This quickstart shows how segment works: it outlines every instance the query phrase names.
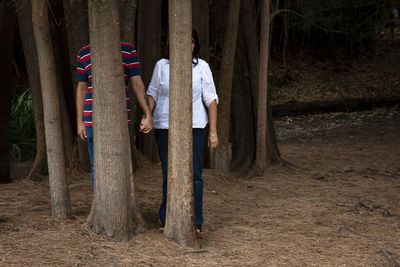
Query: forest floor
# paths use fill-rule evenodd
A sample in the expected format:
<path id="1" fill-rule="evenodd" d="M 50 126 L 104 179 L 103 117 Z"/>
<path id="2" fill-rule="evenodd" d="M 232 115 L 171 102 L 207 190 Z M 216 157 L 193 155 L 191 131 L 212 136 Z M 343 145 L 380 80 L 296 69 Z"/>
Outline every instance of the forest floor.
<path id="1" fill-rule="evenodd" d="M 50 212 L 50 197 L 48 180 L 38 183 L 24 180 L 0 185 L 0 266 L 183 266 L 351 266 L 400 266 L 400 111 L 398 105 L 390 108 L 362 112 L 280 117 L 275 122 L 279 148 L 282 156 L 289 164 L 268 167 L 263 177 L 243 177 L 236 173 L 225 174 L 205 168 L 203 176 L 205 182 L 204 201 L 205 222 L 200 236 L 201 250 L 195 251 L 181 247 L 163 237 L 158 230 L 158 207 L 161 200 L 161 166 L 144 162 L 135 172 L 136 186 L 138 204 L 147 223 L 147 230 L 124 243 L 113 242 L 102 236 L 96 236 L 86 229 L 85 222 L 91 206 L 90 174 L 71 169 L 68 173 L 73 218 L 64 220 L 52 218 Z M 271 104 L 278 104 L 350 98 L 369 98 L 400 95 L 400 53 L 399 44 L 376 46 L 369 56 L 356 58 L 351 65 L 313 62 L 298 59 L 290 63 L 290 69 L 272 68 Z M 16 165 L 15 176 L 23 177 L 31 163 Z"/>
<path id="2" fill-rule="evenodd" d="M 214 170 L 204 169 L 205 190 L 204 195 L 204 229 L 200 236 L 201 250 L 192 251 L 167 240 L 159 233 L 157 212 L 161 197 L 161 168 L 157 165 L 142 166 L 135 173 L 138 203 L 147 223 L 147 231 L 135 236 L 128 242 L 112 242 L 101 236 L 94 235 L 85 228 L 85 221 L 91 205 L 90 174 L 70 170 L 69 175 L 73 219 L 55 219 L 50 216 L 50 201 L 48 180 L 38 184 L 28 181 L 23 181 L 0 185 L 0 266 L 164 266 L 168 265 L 185 266 L 344 266 L 399 266 L 400 255 L 400 112 L 394 108 L 364 112 L 324 114 L 281 118 L 275 122 L 282 157 L 291 164 L 268 167 L 263 177 L 241 177 L 236 174 L 224 174 Z"/>

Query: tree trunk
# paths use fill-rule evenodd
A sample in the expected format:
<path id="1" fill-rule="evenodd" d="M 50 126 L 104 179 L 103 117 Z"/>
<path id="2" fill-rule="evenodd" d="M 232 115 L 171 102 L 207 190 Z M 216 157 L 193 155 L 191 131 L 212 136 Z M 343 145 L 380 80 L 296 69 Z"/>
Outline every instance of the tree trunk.
<path id="1" fill-rule="evenodd" d="M 32 19 L 38 58 L 43 101 L 46 142 L 49 173 L 49 177 L 51 197 L 52 215 L 55 217 L 61 217 L 65 218 L 71 216 L 68 187 L 66 177 L 66 171 L 61 128 L 61 122 L 59 106 L 59 99 L 56 78 L 56 72 L 55 59 L 50 34 L 50 29 L 48 19 L 48 9 L 46 0 L 32 0 Z"/>
<path id="2" fill-rule="evenodd" d="M 88 220 L 88 226 L 96 233 L 103 233 L 116 240 L 128 240 L 134 229 L 134 218 L 131 195 L 130 172 L 130 155 L 128 129 L 126 125 L 126 107 L 121 55 L 119 13 L 118 0 L 89 0 L 89 22 L 90 30 L 93 89 L 94 162 L 95 181 L 94 190 L 95 199 Z"/>
<path id="3" fill-rule="evenodd" d="M 168 156 L 168 188 L 165 236 L 170 239 L 174 240 L 182 245 L 191 247 L 200 245 L 195 230 L 193 182 L 192 115 L 192 54 L 191 50 L 192 30 L 192 8 L 191 1 L 175 0 L 169 0 L 169 14 L 170 66 L 169 117 Z"/>
<path id="4" fill-rule="evenodd" d="M 71 118 L 76 118 L 73 87 L 69 71 L 69 56 L 67 42 L 67 35 L 64 20 L 64 16 L 63 3 L 60 1 L 55 1 L 52 6 L 54 19 L 50 21 L 50 26 L 53 37 L 54 36 L 53 40 L 54 52 L 56 62 L 57 74 L 57 87 L 59 91 L 60 111 L 62 123 L 62 128 L 64 151 L 66 158 L 68 158 L 73 149 L 74 143 L 74 136 L 73 132 L 76 132 L 76 127 L 72 127 Z"/>
<path id="5" fill-rule="evenodd" d="M 209 56 L 208 54 L 209 50 L 209 0 L 193 0 L 192 3 L 193 25 L 193 29 L 197 30 L 201 49 L 200 50 L 200 57 L 208 62 Z"/>
<path id="6" fill-rule="evenodd" d="M 257 56 L 252 62 L 249 52 L 245 47 L 245 33 L 257 29 L 248 28 L 243 23 L 242 17 L 239 27 L 238 34 L 238 40 L 235 64 L 235 73 L 233 81 L 232 94 L 232 104 L 235 108 L 232 111 L 232 161 L 231 170 L 235 172 L 239 172 L 243 175 L 245 175 L 252 165 L 255 155 L 255 107 L 252 94 L 256 91 L 252 86 L 251 73 L 249 65 L 253 64 L 258 60 Z M 241 18 L 243 15 L 246 7 L 242 7 L 241 12 Z M 255 44 L 257 50 L 257 38 Z"/>
<path id="7" fill-rule="evenodd" d="M 76 63 L 78 51 L 83 47 L 89 44 L 89 30 L 88 21 L 87 4 L 87 0 L 76 0 L 72 1 L 66 0 L 68 1 L 62 1 L 64 5 L 64 12 L 66 24 L 66 28 L 68 45 L 69 57 L 71 76 L 75 94 L 75 88 L 77 87 L 76 76 Z M 90 162 L 88 151 L 87 144 L 79 138 L 77 138 L 78 155 L 80 166 L 84 171 L 90 171 L 91 167 Z M 75 122 L 75 118 L 73 121 Z"/>
<path id="8" fill-rule="evenodd" d="M 279 151 L 275 150 L 277 149 L 275 134 L 271 112 L 271 107 L 268 108 L 269 101 L 268 96 L 268 72 L 269 50 L 270 16 L 270 0 L 268 0 L 263 2 L 261 10 L 261 28 L 260 51 L 259 76 L 258 83 L 258 88 L 257 121 L 257 128 L 256 133 L 257 133 L 255 166 L 255 170 L 258 175 L 263 175 L 267 162 L 272 163 L 279 158 Z"/>
<path id="9" fill-rule="evenodd" d="M 14 40 L 16 17 L 14 10 L 5 0 L 0 5 L 0 39 L 2 40 L 0 44 L 0 58 L 1 62 L 0 71 L 0 78 L 2 82 L 0 112 L 0 140 L 2 140 L 0 147 L 0 183 L 7 183 L 11 181 L 10 174 L 10 157 L 9 134 L 11 115 L 11 99 L 13 84 L 13 58 Z"/>
<path id="10" fill-rule="evenodd" d="M 142 77 L 145 85 L 149 84 L 155 64 L 161 57 L 161 0 L 138 0 L 138 37 L 137 48 L 142 70 Z M 137 137 L 138 147 L 151 162 L 155 163 L 159 162 L 159 160 L 154 132 L 149 133 L 151 134 L 146 134 L 138 133 Z M 136 118 L 142 118 L 141 108 L 136 108 Z"/>
<path id="11" fill-rule="evenodd" d="M 231 149 L 229 141 L 231 102 L 231 96 L 233 73 L 235 57 L 235 53 L 237 38 L 237 33 L 239 17 L 240 0 L 232 0 L 229 4 L 228 17 L 223 50 L 220 74 L 220 79 L 218 85 L 218 93 L 221 100 L 218 108 L 219 110 L 218 128 L 219 136 L 219 145 L 215 151 L 214 162 L 213 167 L 224 172 L 229 172 L 231 159 L 230 157 L 231 153 Z"/>
<path id="12" fill-rule="evenodd" d="M 135 42 L 135 22 L 136 18 L 137 0 L 120 0 L 119 2 L 120 16 L 120 22 L 121 36 L 121 40 L 126 42 L 133 43 Z M 157 8 L 159 7 L 155 7 L 153 8 Z"/>
<path id="13" fill-rule="evenodd" d="M 43 118 L 44 116 L 43 111 L 42 94 L 41 92 L 40 77 L 36 43 L 31 41 L 34 40 L 34 36 L 32 22 L 32 13 L 30 0 L 28 2 L 19 8 L 17 13 L 18 17 L 21 38 L 23 46 L 25 62 L 27 69 L 29 83 L 31 91 L 34 114 L 34 118 L 36 131 L 36 154 L 34 163 L 27 177 L 29 179 L 39 181 L 48 174 L 48 169 L 47 162 L 44 123 Z"/>

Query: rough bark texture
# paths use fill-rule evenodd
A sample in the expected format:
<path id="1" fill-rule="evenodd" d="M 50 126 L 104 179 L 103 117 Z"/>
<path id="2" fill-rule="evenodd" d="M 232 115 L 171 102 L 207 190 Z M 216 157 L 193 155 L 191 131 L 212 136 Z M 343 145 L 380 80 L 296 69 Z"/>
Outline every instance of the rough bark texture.
<path id="1" fill-rule="evenodd" d="M 88 19 L 87 0 L 77 0 L 71 1 L 63 1 L 67 36 L 68 46 L 71 76 L 74 88 L 76 88 L 77 84 L 76 79 L 76 63 L 78 52 L 81 48 L 89 44 L 89 32 Z M 91 168 L 88 154 L 87 144 L 79 138 L 77 138 L 78 155 L 80 166 L 83 170 L 90 171 Z"/>
<path id="2" fill-rule="evenodd" d="M 231 97 L 232 83 L 237 37 L 237 33 L 239 17 L 240 0 L 231 0 L 229 6 L 227 24 L 225 35 L 224 47 L 223 49 L 219 83 L 218 84 L 218 92 L 220 99 L 218 110 L 218 121 L 219 145 L 215 151 L 214 162 L 213 167 L 227 173 L 230 169 L 231 156 L 231 149 L 229 141 Z"/>
<path id="3" fill-rule="evenodd" d="M 192 0 L 192 13 L 193 29 L 197 30 L 201 49 L 200 50 L 200 57 L 208 62 L 209 54 L 208 56 L 209 48 L 209 0 Z"/>
<path id="4" fill-rule="evenodd" d="M 88 226 L 96 233 L 103 233 L 116 240 L 128 240 L 134 229 L 134 217 L 131 199 L 130 168 L 130 154 L 128 129 L 126 125 L 126 108 L 122 64 L 120 40 L 119 7 L 117 0 L 89 0 L 89 15 L 93 93 L 94 160 L 95 185 L 94 192 L 95 199 L 88 221 Z"/>
<path id="5" fill-rule="evenodd" d="M 46 153 L 45 132 L 44 128 L 42 96 L 41 90 L 39 68 L 36 45 L 32 40 L 34 40 L 34 36 L 32 22 L 32 13 L 30 0 L 19 8 L 17 13 L 18 17 L 20 33 L 23 45 L 24 55 L 32 97 L 36 135 L 36 154 L 34 163 L 27 177 L 27 179 L 38 181 L 42 180 L 42 177 L 48 174 L 47 157 Z"/>
<path id="6" fill-rule="evenodd" d="M 0 118 L 0 140 L 3 140 L 0 144 L 0 183 L 6 183 L 11 181 L 10 176 L 10 158 L 9 135 L 11 116 L 11 97 L 13 82 L 12 76 L 13 74 L 13 57 L 14 39 L 16 19 L 15 13 L 10 4 L 4 1 L 0 5 L 0 59 L 2 63 L 0 67 L 1 91 Z"/>
<path id="7" fill-rule="evenodd" d="M 50 34 L 50 29 L 48 19 L 48 11 L 47 2 L 43 0 L 32 0 L 32 19 L 38 58 L 43 102 L 46 142 L 48 163 L 52 213 L 53 217 L 70 217 L 71 213 L 68 187 L 66 177 L 65 159 L 62 142 L 61 123 L 58 91 L 56 83 L 56 72 L 55 59 Z"/>
<path id="8" fill-rule="evenodd" d="M 154 66 L 161 56 L 161 0 L 138 0 L 138 37 L 137 48 L 142 70 L 142 77 L 145 85 L 149 84 L 151 79 Z M 157 151 L 157 147 L 153 131 L 149 134 L 138 133 L 137 140 L 138 149 L 143 152 L 146 157 L 152 162 L 155 163 L 159 162 L 159 159 Z M 140 119 L 142 116 L 141 109 L 137 107 L 136 118 Z"/>
<path id="9" fill-rule="evenodd" d="M 192 10 L 191 1 L 179 0 L 169 0 L 169 25 L 170 29 L 169 33 L 170 43 L 170 72 L 169 111 L 168 164 L 168 188 L 166 220 L 166 227 L 164 233 L 166 237 L 173 240 L 182 245 L 191 247 L 199 245 L 197 236 L 195 231 L 193 185 L 192 124 L 192 58 L 191 54 L 192 24 L 192 18 L 191 14 Z"/>

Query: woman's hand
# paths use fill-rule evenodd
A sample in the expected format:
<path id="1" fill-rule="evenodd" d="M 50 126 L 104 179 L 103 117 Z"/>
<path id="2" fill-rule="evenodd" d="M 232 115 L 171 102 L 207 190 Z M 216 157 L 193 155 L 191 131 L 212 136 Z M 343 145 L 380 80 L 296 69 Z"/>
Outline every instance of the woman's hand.
<path id="1" fill-rule="evenodd" d="M 218 138 L 217 134 L 212 134 L 210 133 L 208 137 L 208 147 L 212 150 L 210 151 L 214 151 L 215 149 L 218 145 Z"/>

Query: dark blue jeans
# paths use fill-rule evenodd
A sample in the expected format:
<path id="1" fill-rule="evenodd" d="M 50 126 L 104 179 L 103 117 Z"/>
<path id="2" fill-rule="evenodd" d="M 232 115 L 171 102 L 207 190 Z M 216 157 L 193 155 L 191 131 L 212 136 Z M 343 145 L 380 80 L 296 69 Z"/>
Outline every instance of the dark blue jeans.
<path id="1" fill-rule="evenodd" d="M 205 129 L 197 128 L 193 128 L 193 169 L 194 191 L 194 200 L 195 218 L 196 224 L 203 224 L 202 204 L 203 192 L 202 167 L 202 154 L 204 145 L 205 135 Z M 158 149 L 159 156 L 162 164 L 163 182 L 163 196 L 161 205 L 159 211 L 159 215 L 161 223 L 165 225 L 166 213 L 167 191 L 168 158 L 168 129 L 155 129 L 155 136 L 157 141 Z"/>
<path id="2" fill-rule="evenodd" d="M 91 174 L 92 190 L 94 187 L 94 178 L 93 161 L 93 127 L 88 127 L 86 126 L 85 128 L 87 137 L 88 151 L 91 164 Z"/>

